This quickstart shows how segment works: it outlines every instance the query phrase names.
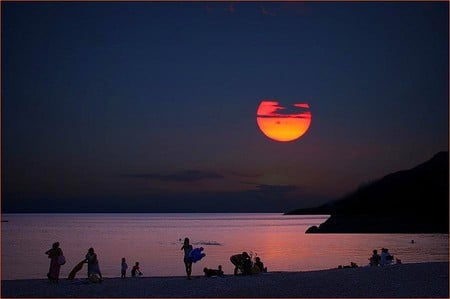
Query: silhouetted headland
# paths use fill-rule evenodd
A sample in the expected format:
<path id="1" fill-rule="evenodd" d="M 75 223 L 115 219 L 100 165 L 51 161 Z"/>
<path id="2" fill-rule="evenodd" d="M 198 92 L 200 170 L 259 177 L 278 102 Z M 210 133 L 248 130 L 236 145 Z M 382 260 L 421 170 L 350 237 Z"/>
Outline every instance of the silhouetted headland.
<path id="1" fill-rule="evenodd" d="M 308 229 L 306 233 L 449 233 L 449 152 L 439 152 L 429 160 L 411 169 L 397 172 L 387 175 L 379 180 L 362 187 L 338 200 L 330 202 L 318 207 L 294 210 L 284 214 L 291 215 L 305 215 L 318 214 L 331 215 L 329 219 L 318 227 L 314 226 Z"/>

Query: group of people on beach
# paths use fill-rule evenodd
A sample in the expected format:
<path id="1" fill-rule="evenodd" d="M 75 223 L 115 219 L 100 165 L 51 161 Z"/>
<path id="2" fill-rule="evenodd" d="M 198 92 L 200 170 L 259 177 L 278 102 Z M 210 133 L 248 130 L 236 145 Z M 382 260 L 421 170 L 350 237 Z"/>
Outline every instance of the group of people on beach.
<path id="1" fill-rule="evenodd" d="M 73 279 L 78 271 L 80 271 L 84 264 L 87 263 L 88 268 L 87 272 L 88 276 L 91 280 L 97 280 L 97 282 L 101 282 L 103 279 L 100 269 L 99 263 L 97 255 L 91 246 L 85 256 L 85 258 L 76 265 L 69 275 L 68 279 Z M 61 266 L 65 264 L 66 262 L 64 255 L 59 242 L 54 242 L 52 248 L 45 252 L 50 260 L 50 264 L 49 271 L 47 275 L 48 279 L 52 282 L 58 282 L 59 278 L 60 270 Z"/>
<path id="2" fill-rule="evenodd" d="M 239 270 L 244 275 L 256 274 L 263 272 L 267 272 L 267 267 L 265 267 L 260 258 L 256 257 L 253 263 L 252 258 L 246 251 L 241 254 L 237 254 L 230 257 L 231 263 L 235 266 L 234 275 L 237 275 Z M 92 282 L 103 282 L 103 277 L 100 268 L 99 261 L 94 249 L 90 247 L 83 260 L 76 265 L 69 274 L 68 279 L 74 279 L 77 272 L 81 270 L 84 264 L 87 264 L 87 273 L 88 279 Z M 52 282 L 58 282 L 60 273 L 61 266 L 65 264 L 65 258 L 59 242 L 54 242 L 51 249 L 44 252 L 50 260 L 49 272 L 47 274 L 48 279 Z M 187 279 L 191 279 L 192 265 L 196 260 L 191 253 L 199 250 L 198 248 L 194 249 L 190 243 L 189 238 L 185 238 L 181 248 L 184 252 L 183 258 Z M 220 264 L 217 269 L 210 269 L 205 267 L 203 271 L 206 277 L 219 276 L 225 275 Z M 139 261 L 134 263 L 136 264 L 132 267 L 131 273 L 131 277 L 142 276 L 143 274 L 140 269 Z M 127 274 L 128 265 L 124 256 L 121 261 L 121 279 L 126 278 Z M 200 259 L 206 255 L 201 252 Z"/>
<path id="3" fill-rule="evenodd" d="M 236 254 L 230 257 L 231 263 L 235 266 L 234 271 L 234 275 L 238 275 L 239 270 L 243 275 L 257 274 L 258 273 L 267 272 L 267 267 L 264 267 L 264 265 L 259 257 L 255 257 L 255 262 L 252 262 L 252 258 L 246 251 L 241 254 Z M 194 249 L 190 242 L 189 238 L 185 237 L 183 245 L 181 248 L 184 252 L 183 262 L 184 261 L 187 278 L 189 280 L 191 279 L 192 267 L 193 261 L 191 255 Z M 210 269 L 205 267 L 203 271 L 206 277 L 217 276 L 223 276 L 224 274 L 221 264 L 220 266 L 219 264 L 218 269 Z"/>
<path id="4" fill-rule="evenodd" d="M 267 272 L 267 269 L 259 257 L 255 257 L 254 262 L 251 255 L 244 251 L 243 253 L 232 255 L 229 260 L 234 266 L 234 275 L 238 275 L 239 271 L 243 275 L 249 275 Z M 90 281 L 95 282 L 101 282 L 103 279 L 98 260 L 97 255 L 91 246 L 88 251 L 83 260 L 78 263 L 70 273 L 68 278 L 73 280 L 77 272 L 81 270 L 84 264 L 87 264 L 87 274 Z M 59 242 L 54 242 L 51 249 L 44 252 L 50 260 L 49 272 L 47 274 L 48 279 L 52 282 L 58 282 L 60 273 L 60 267 L 66 263 L 64 255 Z M 185 237 L 182 249 L 184 253 L 183 260 L 185 268 L 187 279 L 191 280 L 192 264 L 206 255 L 202 252 L 200 257 L 194 258 L 192 253 L 199 250 L 203 250 L 203 248 L 199 248 L 194 249 L 190 242 L 189 238 Z M 381 248 L 381 256 L 376 248 L 373 250 L 372 255 L 369 259 L 369 266 L 382 266 L 394 264 L 394 256 L 390 254 L 388 248 Z M 217 269 L 204 268 L 203 271 L 206 277 L 219 276 L 225 275 L 220 264 Z M 136 264 L 132 267 L 131 274 L 132 277 L 141 276 L 144 274 L 140 271 L 139 261 L 134 263 Z M 126 274 L 128 267 L 125 256 L 121 262 L 121 278 L 126 278 Z M 359 266 L 352 262 L 350 266 L 340 266 L 337 268 L 353 268 Z M 397 258 L 395 261 L 396 264 L 401 264 L 401 260 Z"/>
<path id="5" fill-rule="evenodd" d="M 267 267 L 264 267 L 264 265 L 259 257 L 255 257 L 255 262 L 252 262 L 252 258 L 251 257 L 247 252 L 243 252 L 242 254 L 237 254 L 230 257 L 230 259 L 231 263 L 235 266 L 234 271 L 234 275 L 237 275 L 239 270 L 243 275 L 257 274 L 263 272 L 267 272 Z"/>
<path id="6" fill-rule="evenodd" d="M 103 282 L 103 277 L 100 268 L 99 261 L 97 255 L 91 246 L 85 256 L 85 258 L 76 265 L 69 274 L 68 279 L 74 279 L 77 272 L 81 270 L 84 264 L 87 264 L 87 273 L 88 279 L 92 282 Z M 47 274 L 49 281 L 57 283 L 59 279 L 60 271 L 61 266 L 65 264 L 65 258 L 59 242 L 54 242 L 51 249 L 50 249 L 45 252 L 50 260 L 50 264 L 49 271 Z M 121 269 L 121 278 L 125 278 L 128 267 L 127 263 L 125 258 L 122 258 Z M 131 271 L 131 276 L 143 275 L 139 267 L 139 262 L 136 262 Z"/>
<path id="7" fill-rule="evenodd" d="M 386 248 L 382 248 L 381 251 L 381 255 L 378 254 L 378 250 L 374 249 L 372 255 L 369 259 L 369 265 L 372 266 L 381 266 L 390 265 L 394 263 L 394 256 L 390 254 L 388 249 Z M 395 260 L 397 264 L 401 264 L 401 260 L 397 258 Z"/>
<path id="8" fill-rule="evenodd" d="M 369 265 L 367 266 L 383 266 L 390 265 L 394 264 L 394 256 L 390 254 L 388 249 L 386 248 L 382 248 L 381 250 L 381 254 L 382 255 L 378 254 L 378 250 L 374 249 L 369 259 Z M 359 266 L 355 263 L 351 261 L 350 265 L 343 266 L 341 265 L 338 266 L 338 269 L 347 268 L 356 268 Z M 399 259 L 395 257 L 395 262 L 396 264 L 400 264 L 403 262 Z"/>
<path id="9" fill-rule="evenodd" d="M 143 274 L 140 270 L 139 262 L 135 262 L 135 265 L 132 267 L 131 274 L 132 277 L 140 276 L 144 275 Z M 124 257 L 122 258 L 121 267 L 121 278 L 126 278 L 126 272 L 128 268 L 128 266 L 126 262 L 126 258 Z"/>
<path id="10" fill-rule="evenodd" d="M 378 254 L 378 250 L 374 249 L 372 253 L 372 256 L 369 257 L 369 265 L 367 266 L 383 266 L 390 265 L 394 264 L 394 256 L 390 254 L 388 249 L 386 248 L 382 248 L 381 250 L 381 254 L 382 255 Z M 355 268 L 359 266 L 355 263 L 351 262 L 349 266 L 344 266 L 340 265 L 339 264 L 338 269 L 347 268 Z M 402 262 L 400 259 L 396 258 L 395 261 L 396 264 L 401 264 Z"/>

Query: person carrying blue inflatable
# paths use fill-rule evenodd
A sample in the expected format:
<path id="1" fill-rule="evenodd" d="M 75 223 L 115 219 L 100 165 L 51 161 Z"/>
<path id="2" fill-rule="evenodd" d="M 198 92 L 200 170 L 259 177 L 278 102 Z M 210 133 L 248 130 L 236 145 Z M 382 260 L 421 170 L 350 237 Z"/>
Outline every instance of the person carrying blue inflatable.
<path id="1" fill-rule="evenodd" d="M 189 238 L 186 237 L 184 240 L 184 243 L 180 250 L 184 250 L 184 262 L 188 281 L 189 280 L 191 279 L 192 265 L 192 263 L 194 263 L 202 259 L 206 254 L 201 252 L 205 249 L 203 247 L 197 248 L 194 249 L 192 245 L 190 243 Z"/>
<path id="2" fill-rule="evenodd" d="M 184 250 L 184 257 L 183 261 L 184 261 L 187 278 L 189 281 L 191 278 L 192 266 L 192 262 L 190 258 L 189 259 L 189 255 L 193 249 L 193 247 L 189 242 L 189 238 L 186 237 L 184 240 L 184 243 L 182 247 L 181 246 L 181 250 Z"/>

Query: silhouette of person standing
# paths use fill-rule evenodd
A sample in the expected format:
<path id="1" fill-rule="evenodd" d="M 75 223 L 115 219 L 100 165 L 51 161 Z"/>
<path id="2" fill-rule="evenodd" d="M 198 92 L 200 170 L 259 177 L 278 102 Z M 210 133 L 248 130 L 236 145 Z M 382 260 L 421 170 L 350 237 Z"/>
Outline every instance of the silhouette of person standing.
<path id="1" fill-rule="evenodd" d="M 189 238 L 186 237 L 184 240 L 184 243 L 182 247 L 181 246 L 181 250 L 184 250 L 184 260 L 185 268 L 187 276 L 187 279 L 191 279 L 192 266 L 192 262 L 190 258 L 189 257 L 190 252 L 193 250 L 193 246 L 191 245 L 190 244 Z"/>
<path id="2" fill-rule="evenodd" d="M 58 282 L 59 279 L 60 269 L 61 266 L 58 260 L 60 255 L 61 257 L 63 254 L 62 250 L 61 250 L 59 242 L 56 242 L 52 244 L 52 248 L 45 252 L 48 256 L 49 259 L 50 257 L 50 264 L 49 271 L 47 275 L 48 279 L 53 282 Z"/>
<path id="3" fill-rule="evenodd" d="M 89 278 L 92 274 L 96 274 L 99 276 L 100 280 L 104 280 L 102 279 L 102 275 L 100 269 L 98 260 L 97 255 L 94 251 L 93 247 L 89 248 L 88 252 L 85 257 L 88 265 L 88 276 Z"/>

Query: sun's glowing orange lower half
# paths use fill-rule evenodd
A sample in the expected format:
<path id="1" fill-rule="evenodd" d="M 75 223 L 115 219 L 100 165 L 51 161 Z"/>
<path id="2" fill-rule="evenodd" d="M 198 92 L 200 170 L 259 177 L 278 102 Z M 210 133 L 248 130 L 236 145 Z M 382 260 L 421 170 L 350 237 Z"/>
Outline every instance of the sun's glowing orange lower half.
<path id="1" fill-rule="evenodd" d="M 297 139 L 303 135 L 308 129 L 310 125 L 310 119 L 280 118 L 267 118 L 257 117 L 257 122 L 259 127 L 264 134 L 268 137 L 275 140 L 280 141 L 291 141 Z"/>
<path id="2" fill-rule="evenodd" d="M 288 113 L 283 113 L 287 108 L 282 106 L 276 101 L 262 101 L 258 108 L 257 117 L 257 123 L 261 131 L 268 137 L 274 140 L 282 142 L 292 141 L 297 139 L 304 135 L 310 127 L 311 119 L 311 113 L 309 110 L 309 105 L 304 103 L 300 104 L 294 104 L 291 108 L 300 110 Z"/>

